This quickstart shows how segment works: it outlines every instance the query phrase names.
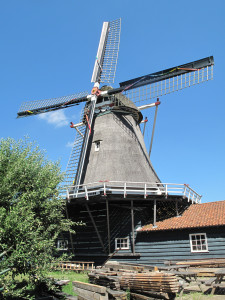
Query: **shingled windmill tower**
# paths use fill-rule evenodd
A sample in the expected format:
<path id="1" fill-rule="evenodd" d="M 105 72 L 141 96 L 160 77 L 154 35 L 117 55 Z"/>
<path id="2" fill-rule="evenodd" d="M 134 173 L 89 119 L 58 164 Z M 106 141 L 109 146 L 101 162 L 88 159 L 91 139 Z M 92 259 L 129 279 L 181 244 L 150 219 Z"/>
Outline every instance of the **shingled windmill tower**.
<path id="1" fill-rule="evenodd" d="M 104 105 L 97 110 L 93 122 L 93 130 L 90 137 L 85 161 L 83 171 L 81 178 L 81 184 L 89 184 L 92 182 L 109 181 L 118 182 L 116 181 L 125 182 L 160 182 L 158 177 L 152 166 L 145 146 L 144 139 L 139 126 L 142 119 L 142 114 L 132 102 L 122 95 L 116 95 L 113 103 L 110 99 L 100 102 Z M 107 101 L 108 110 L 104 104 Z M 111 104 L 115 104 L 110 107 Z"/>
<path id="2" fill-rule="evenodd" d="M 136 229 L 150 220 L 155 224 L 157 217 L 164 218 L 169 214 L 179 214 L 179 211 L 192 202 L 199 202 L 201 197 L 187 185 L 179 184 L 166 184 L 161 182 L 150 161 L 140 128 L 140 124 L 143 118 L 141 111 L 153 106 L 157 107 L 159 102 L 152 102 L 153 99 L 202 82 L 212 79 L 213 71 L 213 57 L 209 57 L 196 61 L 129 80 L 121 83 L 119 88 L 110 87 L 114 82 L 119 47 L 121 19 L 111 22 L 104 22 L 93 72 L 92 79 L 94 86 L 90 94 L 87 92 L 60 98 L 23 103 L 17 117 L 29 116 L 65 108 L 85 102 L 85 106 L 81 113 L 81 118 L 78 124 L 71 123 L 71 127 L 76 129 L 76 135 L 74 144 L 67 168 L 63 191 L 64 195 L 68 202 L 67 210 L 69 217 L 77 221 L 82 221 L 87 225 L 77 229 L 76 236 L 69 236 L 65 233 L 58 244 L 76 253 L 76 259 L 92 259 L 96 256 L 96 261 L 104 260 L 115 251 L 124 258 L 137 258 L 135 247 Z"/>

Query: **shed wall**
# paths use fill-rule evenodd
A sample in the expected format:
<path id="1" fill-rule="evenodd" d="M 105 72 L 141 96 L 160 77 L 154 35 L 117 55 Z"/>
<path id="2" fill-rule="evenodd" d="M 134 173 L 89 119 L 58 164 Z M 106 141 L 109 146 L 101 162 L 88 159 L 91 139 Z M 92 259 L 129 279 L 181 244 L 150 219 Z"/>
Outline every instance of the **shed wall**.
<path id="1" fill-rule="evenodd" d="M 135 259 L 126 258 L 125 262 L 135 262 L 145 264 L 154 264 L 158 265 L 162 264 L 166 260 L 183 260 L 204 259 L 221 258 L 225 258 L 225 226 L 218 226 L 220 227 L 202 228 L 191 229 L 168 231 L 164 231 L 144 233 L 138 233 L 136 239 L 135 251 L 141 254 L 140 258 L 133 260 Z M 208 242 L 208 252 L 196 253 L 191 252 L 189 236 L 192 233 L 206 233 Z"/>

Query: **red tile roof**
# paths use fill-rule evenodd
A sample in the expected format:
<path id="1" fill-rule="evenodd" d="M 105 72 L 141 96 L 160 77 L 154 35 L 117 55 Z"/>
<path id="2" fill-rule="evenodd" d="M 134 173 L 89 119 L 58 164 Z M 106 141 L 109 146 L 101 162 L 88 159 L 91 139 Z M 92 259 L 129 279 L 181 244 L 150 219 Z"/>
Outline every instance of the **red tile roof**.
<path id="1" fill-rule="evenodd" d="M 152 231 L 169 230 L 201 227 L 218 226 L 225 225 L 225 200 L 223 201 L 212 202 L 200 204 L 192 204 L 188 209 L 184 211 L 183 215 L 179 217 L 173 217 L 160 222 L 156 223 L 157 228 L 153 228 L 153 224 L 145 225 L 137 231 L 144 232 Z"/>

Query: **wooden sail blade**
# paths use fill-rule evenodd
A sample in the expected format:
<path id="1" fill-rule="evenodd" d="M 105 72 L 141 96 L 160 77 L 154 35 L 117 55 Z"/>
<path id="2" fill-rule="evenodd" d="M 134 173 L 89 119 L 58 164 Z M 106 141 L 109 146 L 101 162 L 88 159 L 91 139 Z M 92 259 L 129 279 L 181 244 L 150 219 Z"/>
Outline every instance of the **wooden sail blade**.
<path id="1" fill-rule="evenodd" d="M 65 96 L 56 98 L 41 100 L 25 102 L 23 102 L 17 114 L 17 118 L 30 116 L 52 111 L 65 108 L 70 106 L 77 105 L 81 102 L 83 102 L 87 101 L 87 98 L 88 92 L 82 92 L 82 93 Z"/>

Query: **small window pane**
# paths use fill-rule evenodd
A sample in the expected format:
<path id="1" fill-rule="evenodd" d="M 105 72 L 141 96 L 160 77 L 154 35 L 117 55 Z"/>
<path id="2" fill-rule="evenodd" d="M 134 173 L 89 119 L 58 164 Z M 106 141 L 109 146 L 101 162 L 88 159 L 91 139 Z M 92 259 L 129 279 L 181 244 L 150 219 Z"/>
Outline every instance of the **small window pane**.
<path id="1" fill-rule="evenodd" d="M 68 240 L 58 240 L 57 244 L 57 248 L 60 250 L 67 250 L 68 248 Z"/>
<path id="2" fill-rule="evenodd" d="M 191 251 L 194 252 L 201 252 L 208 251 L 208 247 L 207 243 L 206 234 L 190 234 L 190 241 Z"/>
<path id="3" fill-rule="evenodd" d="M 129 249 L 128 238 L 116 238 L 115 243 L 116 250 L 117 249 Z"/>

